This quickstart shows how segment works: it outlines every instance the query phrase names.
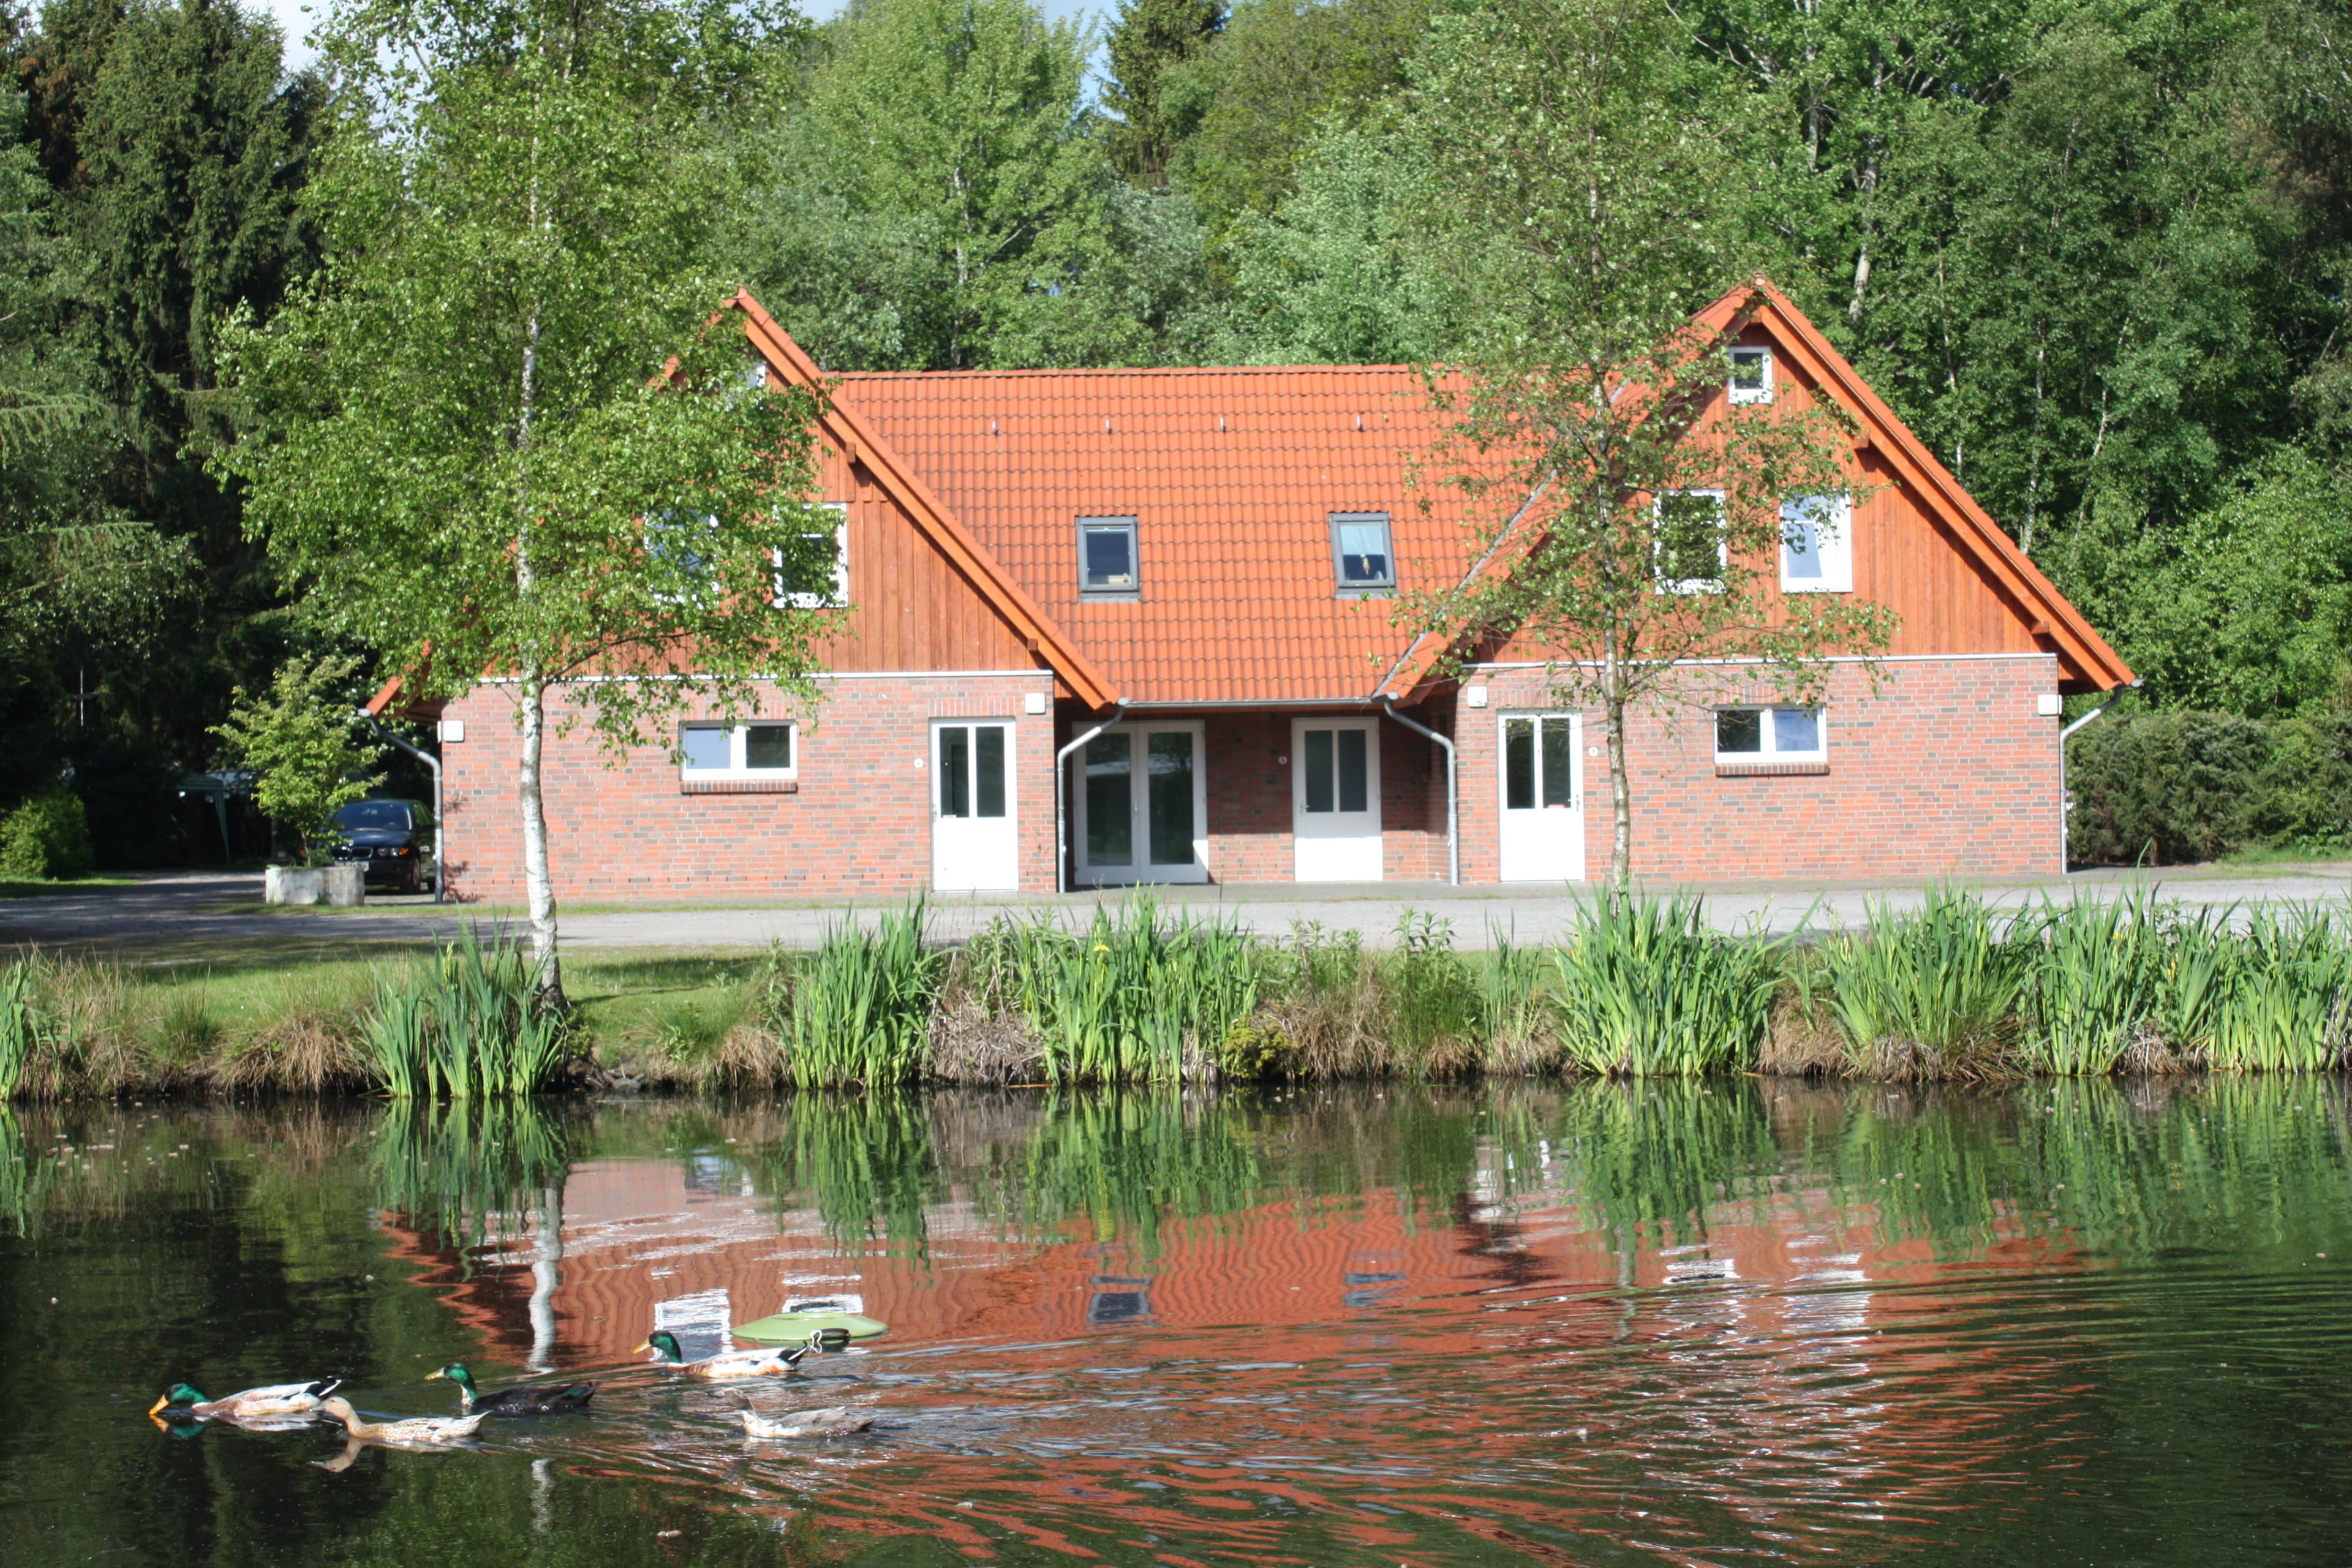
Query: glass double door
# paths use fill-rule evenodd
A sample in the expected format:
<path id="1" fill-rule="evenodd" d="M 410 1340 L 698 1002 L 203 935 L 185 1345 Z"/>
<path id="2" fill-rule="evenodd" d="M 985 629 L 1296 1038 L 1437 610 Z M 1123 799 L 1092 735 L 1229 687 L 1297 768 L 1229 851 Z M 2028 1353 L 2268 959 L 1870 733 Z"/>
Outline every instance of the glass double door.
<path id="1" fill-rule="evenodd" d="M 1076 880 L 1097 885 L 1150 882 L 1203 882 L 1207 880 L 1202 725 L 1195 721 L 1112 726 L 1087 742 L 1076 756 L 1074 874 Z"/>
<path id="2" fill-rule="evenodd" d="M 933 827 L 932 831 L 933 888 L 942 890 L 996 890 L 1017 889 L 1019 863 L 1015 792 L 1013 786 L 1013 723 L 1008 721 L 941 721 L 932 724 Z"/>
<path id="3" fill-rule="evenodd" d="M 1500 879 L 1506 882 L 1581 880 L 1585 873 L 1585 823 L 1580 720 L 1578 715 L 1557 713 L 1506 713 L 1499 717 L 1501 793 Z"/>

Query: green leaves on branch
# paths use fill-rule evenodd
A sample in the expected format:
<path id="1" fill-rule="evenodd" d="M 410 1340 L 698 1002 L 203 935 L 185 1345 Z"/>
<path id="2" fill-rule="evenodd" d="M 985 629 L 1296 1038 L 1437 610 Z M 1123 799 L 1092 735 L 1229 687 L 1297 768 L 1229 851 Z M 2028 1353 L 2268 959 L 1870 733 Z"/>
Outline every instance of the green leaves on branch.
<path id="1" fill-rule="evenodd" d="M 226 340 L 249 433 L 215 465 L 249 486 L 247 518 L 320 624 L 378 652 L 418 698 L 457 693 L 486 675 L 516 677 L 526 702 L 551 682 L 594 672 L 578 700 L 611 741 L 629 741 L 691 700 L 741 712 L 759 677 L 795 681 L 824 615 L 777 604 L 775 563 L 833 525 L 800 501 L 811 480 L 813 398 L 753 386 L 740 320 L 719 312 L 733 286 L 699 270 L 701 247 L 732 193 L 705 122 L 739 86 L 730 66 L 706 54 L 704 33 L 725 20 L 712 6 L 616 3 L 596 5 L 375 5 L 340 15 L 329 43 L 344 73 L 343 119 L 305 199 L 328 237 L 325 269 L 267 325 L 241 324 Z"/>
<path id="2" fill-rule="evenodd" d="M 295 656 L 278 669 L 268 691 L 252 695 L 239 688 L 227 721 L 215 729 L 232 759 L 255 773 L 255 800 L 268 817 L 299 836 L 306 864 L 322 864 L 335 839 L 333 818 L 338 808 L 363 797 L 379 778 L 363 772 L 376 758 L 376 749 L 357 740 L 352 689 L 358 664 L 349 658 Z"/>

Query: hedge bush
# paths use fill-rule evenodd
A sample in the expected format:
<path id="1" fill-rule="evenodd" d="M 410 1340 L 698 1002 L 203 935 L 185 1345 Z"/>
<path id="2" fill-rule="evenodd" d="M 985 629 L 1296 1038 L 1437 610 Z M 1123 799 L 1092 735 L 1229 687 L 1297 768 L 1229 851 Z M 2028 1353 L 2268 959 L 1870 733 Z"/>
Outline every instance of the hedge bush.
<path id="1" fill-rule="evenodd" d="M 2352 714 L 2329 713 L 2268 721 L 2209 711 L 2142 711 L 2111 714 L 2079 732 L 2068 744 L 2071 853 L 2080 863 L 2169 865 L 2218 858 L 2253 845 L 2332 854 L 2352 847 Z"/>
<path id="2" fill-rule="evenodd" d="M 86 874 L 92 867 L 91 844 L 82 803 L 71 794 L 57 788 L 18 805 L 0 824 L 0 876 L 14 879 L 67 879 Z"/>

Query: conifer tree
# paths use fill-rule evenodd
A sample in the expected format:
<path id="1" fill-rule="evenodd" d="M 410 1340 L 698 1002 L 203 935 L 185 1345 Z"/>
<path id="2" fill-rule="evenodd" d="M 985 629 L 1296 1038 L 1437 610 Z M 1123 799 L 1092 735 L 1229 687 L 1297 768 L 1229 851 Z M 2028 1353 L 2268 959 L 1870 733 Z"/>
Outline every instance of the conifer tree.
<path id="1" fill-rule="evenodd" d="M 1128 0 L 1107 42 L 1111 78 L 1102 94 L 1103 106 L 1119 120 L 1110 135 L 1111 157 L 1122 174 L 1133 183 L 1151 186 L 1165 184 L 1172 148 L 1191 128 L 1181 119 L 1163 112 L 1162 79 L 1170 67 L 1187 60 L 1223 27 L 1227 13 L 1222 0 Z"/>

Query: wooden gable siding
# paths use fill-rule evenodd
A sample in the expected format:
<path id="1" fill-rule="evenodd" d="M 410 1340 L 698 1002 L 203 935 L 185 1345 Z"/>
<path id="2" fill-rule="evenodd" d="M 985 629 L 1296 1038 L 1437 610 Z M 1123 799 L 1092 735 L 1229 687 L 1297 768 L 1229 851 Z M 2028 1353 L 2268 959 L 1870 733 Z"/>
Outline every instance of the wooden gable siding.
<path id="1" fill-rule="evenodd" d="M 1899 617 L 1886 654 L 1894 657 L 2051 652 L 2051 642 L 2034 630 L 2040 613 L 2018 598 L 1954 536 L 1949 524 L 1902 479 L 1894 463 L 1871 437 L 1865 424 L 1859 448 L 1843 465 L 1858 497 L 1852 512 L 1853 593 L 1832 597 L 1884 605 Z M 1778 401 L 1802 409 L 1820 391 L 1788 348 L 1761 322 L 1750 322 L 1737 336 L 1740 345 L 1773 348 Z M 1554 654 L 1530 638 L 1513 637 L 1486 657 L 1498 663 L 1541 662 Z M 1780 598 L 1778 563 L 1768 563 L 1760 590 L 1769 599 Z M 1707 419 L 1724 412 L 1726 395 L 1719 393 Z"/>
<path id="2" fill-rule="evenodd" d="M 964 573 L 924 534 L 864 464 L 829 451 L 820 469 L 818 500 L 847 504 L 850 608 L 838 633 L 819 639 L 815 654 L 824 668 L 841 671 L 999 670 L 1034 668 L 1041 662 Z"/>

